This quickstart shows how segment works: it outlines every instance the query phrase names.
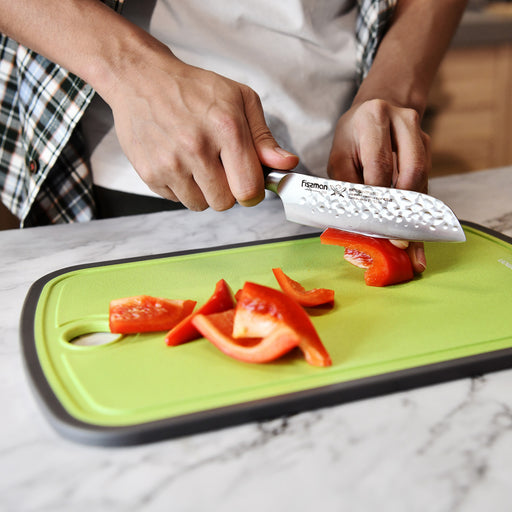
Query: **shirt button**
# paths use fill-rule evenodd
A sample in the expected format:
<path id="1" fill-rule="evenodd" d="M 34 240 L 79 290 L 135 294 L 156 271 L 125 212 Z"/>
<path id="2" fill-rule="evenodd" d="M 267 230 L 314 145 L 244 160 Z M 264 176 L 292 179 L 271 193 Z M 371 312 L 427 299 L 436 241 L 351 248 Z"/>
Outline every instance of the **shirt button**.
<path id="1" fill-rule="evenodd" d="M 39 164 L 37 160 L 30 160 L 29 165 L 29 171 L 31 174 L 35 174 L 38 170 L 39 168 Z"/>

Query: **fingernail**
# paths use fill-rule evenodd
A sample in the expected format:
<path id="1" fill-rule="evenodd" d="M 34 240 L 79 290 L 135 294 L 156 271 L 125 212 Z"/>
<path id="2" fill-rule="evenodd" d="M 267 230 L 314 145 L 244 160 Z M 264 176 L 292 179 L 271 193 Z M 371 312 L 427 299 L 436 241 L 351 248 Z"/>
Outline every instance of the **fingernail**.
<path id="1" fill-rule="evenodd" d="M 409 247 L 409 242 L 406 240 L 390 240 L 391 243 L 398 248 L 403 249 L 407 249 L 408 245 Z"/>
<path id="2" fill-rule="evenodd" d="M 297 157 L 294 154 L 289 152 L 278 146 L 274 148 L 275 151 L 282 156 L 287 158 L 290 157 Z"/>
<path id="3" fill-rule="evenodd" d="M 239 200 L 238 202 L 241 206 L 250 207 L 254 206 L 260 203 L 265 197 L 265 193 L 264 191 L 252 198 L 247 200 Z"/>
<path id="4" fill-rule="evenodd" d="M 423 247 L 420 246 L 415 248 L 414 252 L 416 261 L 416 267 L 418 272 L 423 272 L 426 268 L 426 259 Z"/>

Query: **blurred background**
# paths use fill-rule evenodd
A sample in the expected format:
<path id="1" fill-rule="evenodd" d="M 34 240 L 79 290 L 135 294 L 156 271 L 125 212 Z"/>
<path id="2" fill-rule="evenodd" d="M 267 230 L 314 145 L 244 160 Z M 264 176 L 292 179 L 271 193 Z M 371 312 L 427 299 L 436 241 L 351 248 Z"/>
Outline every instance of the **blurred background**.
<path id="1" fill-rule="evenodd" d="M 455 36 L 451 47 L 442 64 L 431 92 L 429 104 L 424 120 L 424 130 L 432 137 L 433 164 L 432 177 L 442 175 L 467 172 L 508 165 L 512 165 L 512 1 L 470 0 L 460 26 Z"/>

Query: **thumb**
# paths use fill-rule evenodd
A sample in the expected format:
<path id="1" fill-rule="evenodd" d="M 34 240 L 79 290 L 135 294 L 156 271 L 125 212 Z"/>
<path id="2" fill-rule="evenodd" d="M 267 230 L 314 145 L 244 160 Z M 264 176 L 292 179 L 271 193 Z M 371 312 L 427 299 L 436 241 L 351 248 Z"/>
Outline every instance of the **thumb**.
<path id="1" fill-rule="evenodd" d="M 280 147 L 274 138 L 266 123 L 260 100 L 257 94 L 254 94 L 244 98 L 245 106 L 245 112 L 255 149 L 260 162 L 267 167 L 285 170 L 289 170 L 297 166 L 299 160 L 298 156 Z"/>
<path id="2" fill-rule="evenodd" d="M 270 134 L 271 141 L 269 140 L 255 142 L 255 147 L 261 163 L 267 167 L 282 170 L 290 170 L 297 166 L 299 162 L 299 157 L 285 150 L 278 145 Z"/>

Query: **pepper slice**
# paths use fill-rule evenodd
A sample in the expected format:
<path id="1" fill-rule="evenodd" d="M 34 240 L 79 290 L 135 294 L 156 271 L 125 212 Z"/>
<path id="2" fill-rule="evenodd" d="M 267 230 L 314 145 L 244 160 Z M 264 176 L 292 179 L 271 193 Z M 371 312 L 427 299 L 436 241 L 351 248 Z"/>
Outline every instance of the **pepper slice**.
<path id="1" fill-rule="evenodd" d="M 300 344 L 300 337 L 291 329 L 285 325 L 280 325 L 264 338 L 234 338 L 232 335 L 235 316 L 235 308 L 224 312 L 207 315 L 199 314 L 194 316 L 192 323 L 201 333 L 207 339 L 211 342 L 220 350 L 227 355 L 241 361 L 251 363 L 268 363 L 282 356 Z"/>
<path id="2" fill-rule="evenodd" d="M 367 285 L 380 287 L 412 280 L 414 273 L 410 259 L 406 251 L 395 246 L 389 240 L 345 232 L 334 228 L 327 228 L 320 236 L 321 243 L 341 246 L 345 247 L 344 258 L 355 266 L 366 269 L 364 277 Z"/>
<path id="3" fill-rule="evenodd" d="M 298 282 L 292 279 L 280 268 L 273 268 L 272 270 L 277 281 L 283 292 L 290 297 L 295 300 L 304 307 L 313 307 L 328 304 L 332 304 L 334 301 L 334 290 L 323 288 L 316 288 L 307 290 Z"/>
<path id="4" fill-rule="evenodd" d="M 174 300 L 149 296 L 145 295 L 140 295 L 112 300 L 109 305 L 109 325 L 111 333 L 126 334 L 131 334 L 135 333 L 163 331 L 170 329 L 184 318 L 190 314 L 196 305 L 196 301 L 190 300 Z"/>
<path id="5" fill-rule="evenodd" d="M 294 331 L 300 339 L 299 346 L 309 364 L 316 366 L 328 366 L 332 364 L 330 356 L 321 341 L 306 311 L 294 300 L 279 290 L 247 281 L 239 294 L 233 328 L 233 338 L 256 337 L 265 338 L 275 330 L 284 326 Z"/>
<path id="6" fill-rule="evenodd" d="M 201 337 L 201 334 L 193 324 L 193 320 L 195 316 L 200 314 L 205 315 L 222 312 L 226 310 L 234 308 L 235 303 L 231 289 L 225 280 L 221 279 L 216 284 L 215 290 L 212 295 L 197 311 L 193 312 L 185 318 L 167 333 L 165 340 L 168 346 L 175 346 Z"/>

